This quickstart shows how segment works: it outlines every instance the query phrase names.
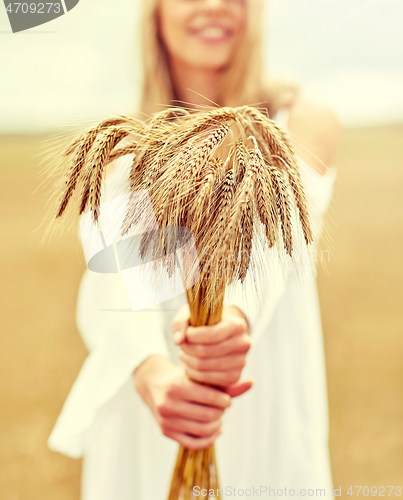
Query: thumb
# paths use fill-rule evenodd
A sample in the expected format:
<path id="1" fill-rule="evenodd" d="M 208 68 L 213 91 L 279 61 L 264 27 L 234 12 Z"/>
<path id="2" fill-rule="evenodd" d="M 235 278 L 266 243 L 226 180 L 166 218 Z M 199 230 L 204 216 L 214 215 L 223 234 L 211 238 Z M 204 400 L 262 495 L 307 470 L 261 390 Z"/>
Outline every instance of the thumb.
<path id="1" fill-rule="evenodd" d="M 178 311 L 173 319 L 171 324 L 172 328 L 174 341 L 176 345 L 180 345 L 185 341 L 186 337 L 186 330 L 189 325 L 190 313 L 188 304 L 186 304 Z"/>
<path id="2" fill-rule="evenodd" d="M 255 379 L 246 379 L 248 380 L 241 381 L 231 385 L 225 388 L 222 388 L 223 392 L 227 393 L 228 394 L 232 397 L 236 397 L 241 395 L 247 391 L 253 386 L 254 380 Z"/>

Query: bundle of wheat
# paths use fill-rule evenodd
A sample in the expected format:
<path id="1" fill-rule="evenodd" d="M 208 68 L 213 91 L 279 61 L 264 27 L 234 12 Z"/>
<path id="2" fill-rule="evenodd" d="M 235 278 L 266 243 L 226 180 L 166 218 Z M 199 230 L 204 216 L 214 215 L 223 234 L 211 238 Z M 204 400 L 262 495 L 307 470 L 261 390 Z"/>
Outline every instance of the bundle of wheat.
<path id="1" fill-rule="evenodd" d="M 214 324 L 220 320 L 226 286 L 239 279 L 243 284 L 250 265 L 255 226 L 261 223 L 267 249 L 279 243 L 290 257 L 293 252 L 292 207 L 298 212 L 299 222 L 306 244 L 313 241 L 305 196 L 296 161 L 287 136 L 267 115 L 254 108 L 245 106 L 237 108 L 220 108 L 192 114 L 182 108 L 171 108 L 154 115 L 148 122 L 139 123 L 124 117 L 108 119 L 85 133 L 71 144 L 65 153 L 68 160 L 65 181 L 61 183 L 56 218 L 62 216 L 74 193 L 78 191 L 79 215 L 89 209 L 93 214 L 94 220 L 98 221 L 102 183 L 106 164 L 119 157 L 134 153 L 127 189 L 132 198 L 122 225 L 122 236 L 129 233 L 144 214 L 134 195 L 140 190 L 146 190 L 154 212 L 149 222 L 149 230 L 144 232 L 140 247 L 140 255 L 164 256 L 161 261 L 169 274 L 173 275 L 174 257 L 178 238 L 175 231 L 166 231 L 166 227 L 187 228 L 194 237 L 198 260 L 198 280 L 186 291 L 190 309 L 190 323 L 194 326 Z M 180 448 L 171 485 L 169 500 L 191 499 L 193 485 L 216 491 L 218 487 L 214 448 L 195 451 Z M 155 232 L 155 219 L 160 230 Z"/>

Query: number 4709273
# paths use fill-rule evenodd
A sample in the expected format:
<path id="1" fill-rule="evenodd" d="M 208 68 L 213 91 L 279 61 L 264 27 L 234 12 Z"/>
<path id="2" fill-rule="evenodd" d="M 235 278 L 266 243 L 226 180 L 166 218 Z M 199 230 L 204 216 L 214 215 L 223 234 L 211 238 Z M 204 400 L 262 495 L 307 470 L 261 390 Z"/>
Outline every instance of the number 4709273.
<path id="1" fill-rule="evenodd" d="M 370 487 L 366 486 L 362 487 L 363 486 L 354 486 L 357 490 L 355 496 L 359 496 L 362 489 L 362 496 L 401 496 L 401 486 L 380 486 L 379 488 L 375 486 Z M 354 496 L 353 488 L 351 485 L 347 492 L 347 495 Z M 394 494 L 392 495 L 393 490 L 395 490 Z M 390 489 L 386 492 L 386 488 Z"/>
<path id="2" fill-rule="evenodd" d="M 12 5 L 15 9 L 14 12 L 17 14 L 21 6 L 21 11 L 24 13 L 28 13 L 28 10 L 31 14 L 38 13 L 45 13 L 49 13 L 53 6 L 59 10 L 54 10 L 55 13 L 61 12 L 60 11 L 60 2 L 53 3 L 39 3 L 38 5 L 34 3 L 29 4 L 27 3 L 20 3 L 14 2 L 16 3 L 9 3 L 7 7 L 6 6 L 6 11 L 11 14 L 13 10 Z"/>

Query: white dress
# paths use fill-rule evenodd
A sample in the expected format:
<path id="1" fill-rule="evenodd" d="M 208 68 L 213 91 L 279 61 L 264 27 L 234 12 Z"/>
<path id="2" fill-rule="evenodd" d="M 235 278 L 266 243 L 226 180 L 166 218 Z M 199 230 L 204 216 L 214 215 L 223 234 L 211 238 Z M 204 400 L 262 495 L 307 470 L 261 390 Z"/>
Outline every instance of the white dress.
<path id="1" fill-rule="evenodd" d="M 224 415 L 223 433 L 216 442 L 220 484 L 227 496 L 240 495 L 267 497 L 275 495 L 298 496 L 312 496 L 314 491 L 324 489 L 326 493 L 314 493 L 332 499 L 332 485 L 328 446 L 328 421 L 325 366 L 321 324 L 314 269 L 306 269 L 298 279 L 292 274 L 285 278 L 271 280 L 270 291 L 259 304 L 253 286 L 248 278 L 241 294 L 239 287 L 225 299 L 227 303 L 237 304 L 246 314 L 250 323 L 252 344 L 242 378 L 255 377 L 254 388 L 234 400 Z M 87 269 L 81 282 L 78 300 L 77 321 L 80 332 L 90 352 L 67 399 L 49 440 L 50 448 L 72 457 L 83 457 L 82 486 L 82 500 L 163 500 L 167 498 L 178 446 L 176 442 L 163 436 L 151 413 L 133 387 L 132 374 L 136 367 L 151 354 L 161 354 L 178 363 L 177 350 L 173 343 L 170 323 L 177 310 L 186 300 L 183 294 L 155 308 L 132 311 L 121 274 L 96 274 Z M 322 176 L 301 162 L 301 172 L 309 200 L 316 213 L 315 237 L 319 237 L 322 217 L 330 202 L 336 169 L 330 169 Z M 126 167 L 122 160 L 110 177 L 110 187 Z M 287 118 L 278 116 L 279 124 Z"/>

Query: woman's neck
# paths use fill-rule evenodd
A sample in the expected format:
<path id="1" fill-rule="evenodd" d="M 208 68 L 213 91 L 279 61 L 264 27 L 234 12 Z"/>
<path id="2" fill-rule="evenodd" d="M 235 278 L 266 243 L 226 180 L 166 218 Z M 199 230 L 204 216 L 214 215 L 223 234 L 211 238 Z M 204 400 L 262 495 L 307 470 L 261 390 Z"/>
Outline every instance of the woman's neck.
<path id="1" fill-rule="evenodd" d="M 220 105 L 221 98 L 220 83 L 222 72 L 219 70 L 196 68 L 176 59 L 170 59 L 170 70 L 176 98 L 186 104 L 201 105 L 211 105 L 214 103 Z"/>

